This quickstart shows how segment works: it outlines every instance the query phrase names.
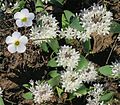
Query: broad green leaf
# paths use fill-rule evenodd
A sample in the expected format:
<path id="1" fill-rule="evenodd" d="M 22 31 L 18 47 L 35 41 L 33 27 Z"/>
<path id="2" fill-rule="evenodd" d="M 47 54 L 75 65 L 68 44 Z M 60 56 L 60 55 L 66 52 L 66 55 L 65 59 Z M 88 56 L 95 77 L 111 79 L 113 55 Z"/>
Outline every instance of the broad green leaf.
<path id="1" fill-rule="evenodd" d="M 57 73 L 57 70 L 53 70 L 55 71 L 50 71 L 49 74 L 52 78 L 56 77 L 60 75 L 61 74 Z"/>
<path id="2" fill-rule="evenodd" d="M 120 33 L 120 24 L 114 21 L 113 20 L 111 27 L 110 32 L 115 33 Z"/>
<path id="3" fill-rule="evenodd" d="M 109 100 L 113 98 L 114 92 L 108 92 L 110 93 L 105 93 L 105 94 L 101 96 L 100 101 L 111 101 Z"/>
<path id="4" fill-rule="evenodd" d="M 56 76 L 58 77 L 52 78 L 49 80 L 48 81 L 49 84 L 53 87 L 59 85 L 60 80 L 60 76 Z"/>
<path id="5" fill-rule="evenodd" d="M 84 51 L 87 53 L 89 53 L 91 49 L 91 44 L 90 39 L 85 42 L 83 44 Z"/>
<path id="6" fill-rule="evenodd" d="M 37 0 L 36 5 L 35 3 L 36 12 L 40 12 L 43 11 L 44 7 L 43 4 L 41 0 Z"/>
<path id="7" fill-rule="evenodd" d="M 84 31 L 84 29 L 80 24 L 79 19 L 76 17 L 74 17 L 71 21 L 70 26 L 73 28 L 77 29 L 79 31 Z"/>
<path id="8" fill-rule="evenodd" d="M 43 51 L 48 52 L 49 52 L 48 47 L 46 42 L 43 42 L 40 46 Z"/>
<path id="9" fill-rule="evenodd" d="M 63 94 L 63 89 L 62 89 L 58 87 L 56 87 L 57 92 L 59 97 L 61 97 L 62 92 Z"/>
<path id="10" fill-rule="evenodd" d="M 5 105 L 1 96 L 0 97 L 0 105 Z"/>
<path id="11" fill-rule="evenodd" d="M 28 99 L 26 100 L 33 99 L 33 96 L 31 92 L 28 92 L 23 94 L 23 98 Z"/>
<path id="12" fill-rule="evenodd" d="M 49 42 L 48 43 L 48 44 L 52 49 L 55 53 L 57 53 L 60 47 L 57 39 L 54 39 Z"/>
<path id="13" fill-rule="evenodd" d="M 83 56 L 81 54 L 80 59 L 80 61 L 79 59 L 77 70 L 87 67 L 88 63 L 89 63 L 87 59 Z"/>
<path id="14" fill-rule="evenodd" d="M 106 66 L 101 67 L 98 69 L 100 73 L 104 75 L 105 76 L 111 76 L 112 74 L 112 67 L 111 69 L 110 65 L 106 65 Z"/>
<path id="15" fill-rule="evenodd" d="M 53 58 L 49 61 L 48 62 L 47 66 L 53 67 L 57 67 L 57 63 L 55 59 L 56 58 Z"/>
<path id="16" fill-rule="evenodd" d="M 62 27 L 63 29 L 69 25 L 72 17 L 76 16 L 71 12 L 67 10 L 66 9 L 62 15 Z"/>
<path id="17" fill-rule="evenodd" d="M 78 96 L 86 95 L 88 90 L 83 84 L 74 94 Z"/>

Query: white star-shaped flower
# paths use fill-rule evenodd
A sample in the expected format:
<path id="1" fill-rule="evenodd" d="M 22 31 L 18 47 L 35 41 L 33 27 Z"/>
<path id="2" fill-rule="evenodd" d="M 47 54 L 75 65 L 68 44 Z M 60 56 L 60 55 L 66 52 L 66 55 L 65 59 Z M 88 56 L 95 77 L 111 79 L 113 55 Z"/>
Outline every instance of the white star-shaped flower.
<path id="1" fill-rule="evenodd" d="M 32 20 L 33 20 L 35 16 L 34 13 L 30 13 L 28 9 L 22 9 L 21 11 L 14 14 L 14 18 L 16 21 L 16 25 L 19 27 L 27 27 L 32 26 Z"/>
<path id="2" fill-rule="evenodd" d="M 12 36 L 8 36 L 6 39 L 6 43 L 8 44 L 8 48 L 7 46 L 9 52 L 14 53 L 16 52 L 21 53 L 25 52 L 26 48 L 25 44 L 26 45 L 28 41 L 28 38 L 25 36 L 21 36 L 21 33 L 20 33 L 16 31 L 16 32 L 13 33 Z"/>

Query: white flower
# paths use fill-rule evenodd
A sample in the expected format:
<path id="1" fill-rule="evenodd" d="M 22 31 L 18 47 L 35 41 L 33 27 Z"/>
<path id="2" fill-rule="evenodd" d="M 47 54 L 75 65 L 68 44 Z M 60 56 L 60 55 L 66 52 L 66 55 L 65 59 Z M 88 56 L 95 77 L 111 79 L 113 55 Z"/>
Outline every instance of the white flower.
<path id="1" fill-rule="evenodd" d="M 109 34 L 110 28 L 111 23 L 112 25 L 112 18 L 113 20 L 112 15 L 113 14 L 109 11 L 107 11 L 105 7 L 97 5 L 94 4 L 91 8 L 86 10 L 85 8 L 81 14 L 79 14 L 83 17 L 81 17 L 81 21 L 82 25 L 87 32 L 86 33 L 90 35 L 93 33 L 96 33 L 100 35 L 104 35 Z"/>
<path id="2" fill-rule="evenodd" d="M 20 33 L 16 31 L 16 32 L 13 33 L 12 36 L 7 36 L 6 41 L 7 45 L 8 43 L 8 47 L 7 47 L 9 52 L 14 53 L 16 52 L 21 53 L 25 52 L 26 48 L 25 44 L 26 45 L 28 41 L 28 38 L 25 36 L 21 36 L 21 33 Z"/>
<path id="3" fill-rule="evenodd" d="M 120 64 L 117 60 L 117 62 L 111 64 L 113 65 L 110 67 L 112 67 L 112 71 L 113 75 L 117 77 L 118 76 L 119 78 L 120 74 Z"/>
<path id="4" fill-rule="evenodd" d="M 56 38 L 58 34 L 57 35 L 58 29 L 58 23 L 56 19 L 54 19 L 56 18 L 51 16 L 53 15 L 44 15 L 39 18 L 40 20 L 41 22 L 42 20 L 42 26 L 37 26 L 39 27 L 35 26 L 37 27 L 32 27 L 31 30 L 30 39 L 34 40 L 35 44 L 38 44 L 39 46 L 40 43 L 50 41 L 50 39 Z"/>
<path id="5" fill-rule="evenodd" d="M 1 87 L 0 88 L 0 97 L 4 96 L 2 95 L 3 93 L 3 91 Z"/>
<path id="6" fill-rule="evenodd" d="M 84 42 L 91 38 L 92 37 L 88 36 L 89 35 L 84 32 L 81 32 L 74 28 L 69 27 L 64 30 L 61 30 L 60 35 L 60 37 L 64 38 L 62 37 L 64 37 L 68 39 L 79 39 Z"/>
<path id="7" fill-rule="evenodd" d="M 39 104 L 43 104 L 42 103 L 50 101 L 50 100 L 53 96 L 53 94 L 54 94 L 51 86 L 47 83 L 46 82 L 38 83 L 38 81 L 35 82 L 35 85 L 33 81 L 30 81 L 31 86 L 29 90 L 31 91 L 34 97 L 34 102 Z"/>
<path id="8" fill-rule="evenodd" d="M 88 83 L 93 81 L 97 79 L 98 75 L 95 67 L 93 63 L 89 62 L 87 67 L 82 69 L 83 70 L 78 70 L 80 71 L 80 75 L 81 79 L 85 82 L 89 82 Z"/>
<path id="9" fill-rule="evenodd" d="M 67 29 L 61 31 L 60 33 L 61 37 L 64 37 L 68 39 L 76 39 L 77 37 L 78 36 L 82 33 L 76 29 L 69 27 L 65 28 Z"/>
<path id="10" fill-rule="evenodd" d="M 73 49 L 71 45 L 70 47 L 65 45 L 63 46 L 62 46 L 58 53 L 57 61 L 56 61 L 58 64 L 58 66 L 63 66 L 63 68 L 67 68 L 72 69 L 76 67 L 77 65 L 78 67 L 78 62 L 80 58 L 80 55 L 78 51 L 75 51 L 74 47 Z"/>
<path id="11" fill-rule="evenodd" d="M 29 13 L 29 10 L 27 9 L 22 9 L 21 11 L 14 14 L 14 18 L 16 21 L 17 26 L 20 27 L 25 27 L 23 26 L 27 27 L 32 26 L 32 20 L 34 19 L 35 15 L 33 13 Z"/>
<path id="12" fill-rule="evenodd" d="M 47 4 L 49 1 L 52 1 L 50 0 L 42 0 L 42 2 Z"/>
<path id="13" fill-rule="evenodd" d="M 87 99 L 88 103 L 85 105 L 104 105 L 104 103 L 99 101 L 101 100 L 100 99 L 103 92 L 103 85 L 99 84 L 94 84 L 94 89 L 88 93 L 89 95 Z"/>
<path id="14" fill-rule="evenodd" d="M 71 93 L 77 90 L 78 88 L 79 90 L 80 85 L 82 82 L 80 78 L 79 73 L 76 72 L 72 70 L 66 70 L 68 71 L 64 71 L 61 75 L 61 78 L 62 88 L 65 88 L 65 92 L 70 92 Z"/>

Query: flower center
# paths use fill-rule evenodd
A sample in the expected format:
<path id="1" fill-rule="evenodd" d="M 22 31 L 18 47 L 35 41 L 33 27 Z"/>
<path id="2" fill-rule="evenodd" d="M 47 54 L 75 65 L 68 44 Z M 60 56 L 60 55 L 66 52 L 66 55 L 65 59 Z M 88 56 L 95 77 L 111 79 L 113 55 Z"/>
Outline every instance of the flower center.
<path id="1" fill-rule="evenodd" d="M 20 20 L 23 22 L 27 22 L 27 17 L 25 17 Z"/>
<path id="2" fill-rule="evenodd" d="M 17 46 L 20 45 L 20 41 L 16 40 L 18 41 L 15 41 L 15 45 Z"/>

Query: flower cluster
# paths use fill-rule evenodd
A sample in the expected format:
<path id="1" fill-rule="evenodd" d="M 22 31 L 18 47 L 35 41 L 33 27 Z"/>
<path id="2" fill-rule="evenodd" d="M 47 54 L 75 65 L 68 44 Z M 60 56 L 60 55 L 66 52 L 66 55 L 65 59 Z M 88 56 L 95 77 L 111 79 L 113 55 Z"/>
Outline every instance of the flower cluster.
<path id="1" fill-rule="evenodd" d="M 109 11 L 107 11 L 105 7 L 99 5 L 95 5 L 95 3 L 92 7 L 86 10 L 85 8 L 80 15 L 81 17 L 82 15 L 81 20 L 82 25 L 86 31 L 87 34 L 91 35 L 92 33 L 96 33 L 100 35 L 104 35 L 109 34 L 110 28 L 111 23 L 112 25 L 112 18 L 113 20 L 112 15 L 113 14 Z"/>
<path id="2" fill-rule="evenodd" d="M 113 76 L 118 77 L 116 76 L 120 76 L 120 63 L 118 61 L 114 63 L 113 62 L 111 68 L 112 66 L 112 70 Z"/>
<path id="3" fill-rule="evenodd" d="M 83 70 L 79 70 L 80 72 L 80 76 L 82 80 L 82 81 L 87 82 L 88 82 L 88 83 L 93 81 L 97 79 L 98 75 L 97 70 L 96 72 L 96 68 L 95 68 L 93 63 L 89 62 L 87 67 L 82 69 Z"/>
<path id="4" fill-rule="evenodd" d="M 78 62 L 80 59 L 80 55 L 78 51 L 74 51 L 76 50 L 70 46 L 70 47 L 65 45 L 63 46 L 62 46 L 58 53 L 57 61 L 56 61 L 58 64 L 58 66 L 63 66 L 63 68 L 67 68 L 71 69 L 75 68 L 78 64 Z"/>
<path id="5" fill-rule="evenodd" d="M 100 102 L 100 98 L 103 92 L 103 85 L 99 84 L 94 84 L 94 89 L 93 90 L 89 92 L 89 95 L 87 99 L 88 103 L 85 105 L 104 105 L 104 103 L 102 102 Z"/>
<path id="6" fill-rule="evenodd" d="M 53 96 L 54 93 L 53 92 L 52 88 L 48 83 L 44 82 L 40 83 L 37 81 L 35 83 L 31 80 L 30 82 L 31 86 L 29 89 L 32 93 L 34 97 L 34 102 L 39 104 L 43 104 L 42 103 L 50 101 Z"/>
<path id="7" fill-rule="evenodd" d="M 65 92 L 70 92 L 71 93 L 77 90 L 78 88 L 79 90 L 80 85 L 82 82 L 78 72 L 71 70 L 66 70 L 68 71 L 64 71 L 61 75 L 61 79 L 62 87 L 65 88 Z"/>
<path id="8" fill-rule="evenodd" d="M 68 27 L 64 30 L 62 28 L 62 31 L 60 33 L 61 37 L 65 37 L 67 39 L 76 39 L 80 34 L 81 36 L 81 32 L 74 28 L 71 28 L 70 26 Z"/>
<path id="9" fill-rule="evenodd" d="M 58 27 L 58 23 L 56 19 L 54 19 L 56 18 L 51 15 L 44 15 L 40 17 L 39 20 L 40 21 L 42 22 L 42 26 L 34 27 L 31 28 L 31 32 L 30 36 L 33 41 L 34 39 L 35 44 L 38 44 L 39 46 L 40 43 L 50 41 L 50 39 L 56 38 L 57 37 Z"/>
<path id="10" fill-rule="evenodd" d="M 1 87 L 0 88 L 0 97 L 2 97 L 3 91 Z"/>

